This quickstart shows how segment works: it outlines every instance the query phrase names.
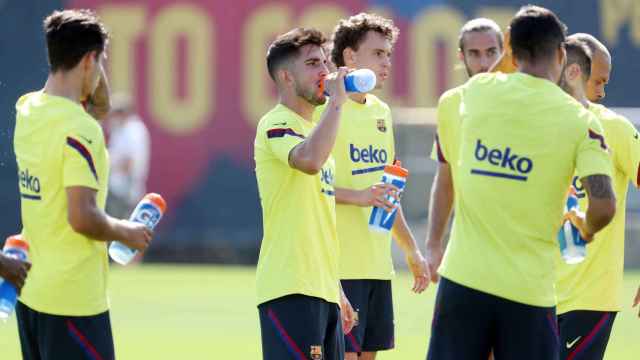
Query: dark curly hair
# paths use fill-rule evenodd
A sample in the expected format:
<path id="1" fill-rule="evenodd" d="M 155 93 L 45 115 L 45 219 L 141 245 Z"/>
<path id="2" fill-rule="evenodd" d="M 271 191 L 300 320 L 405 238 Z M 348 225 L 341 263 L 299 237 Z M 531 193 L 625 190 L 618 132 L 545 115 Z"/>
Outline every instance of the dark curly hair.
<path id="1" fill-rule="evenodd" d="M 340 21 L 334 30 L 332 37 L 333 47 L 331 54 L 332 61 L 337 67 L 345 66 L 343 53 L 346 48 L 350 48 L 356 51 L 369 31 L 373 31 L 377 32 L 388 39 L 393 45 L 397 39 L 399 33 L 399 29 L 394 24 L 392 20 L 384 18 L 376 14 L 361 13 L 352 16 L 348 19 L 344 19 Z"/>

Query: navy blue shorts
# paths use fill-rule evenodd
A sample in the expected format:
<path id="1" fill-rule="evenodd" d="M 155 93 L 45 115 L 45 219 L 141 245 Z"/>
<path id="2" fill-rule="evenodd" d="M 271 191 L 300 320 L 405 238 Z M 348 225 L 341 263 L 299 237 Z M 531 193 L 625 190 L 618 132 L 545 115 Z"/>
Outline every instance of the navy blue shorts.
<path id="1" fill-rule="evenodd" d="M 263 360 L 285 360 L 289 359 L 302 360 L 342 360 L 344 356 L 344 343 L 339 306 L 319 298 L 295 294 L 282 297 L 258 305 L 260 319 Z"/>
<path id="2" fill-rule="evenodd" d="M 94 316 L 61 316 L 42 313 L 34 310 L 19 302 L 16 306 L 16 313 L 23 360 L 115 360 L 114 346 L 109 313 L 105 312 Z"/>
<path id="3" fill-rule="evenodd" d="M 557 321 L 554 307 L 541 307 L 531 306 L 511 301 L 463 286 L 441 277 L 438 289 L 434 311 L 431 336 L 427 358 L 431 360 L 488 359 L 492 349 L 496 359 L 541 360 L 559 360 L 559 343 Z"/>
<path id="4" fill-rule="evenodd" d="M 571 311 L 558 316 L 558 320 L 561 344 L 560 349 L 560 359 L 564 360 L 583 359 L 596 360 L 603 359 L 609 339 L 613 324 L 617 313 L 613 312 L 585 311 Z"/>
<path id="5" fill-rule="evenodd" d="M 394 319 L 391 284 L 391 280 L 364 280 L 341 280 L 344 292 L 357 314 L 357 323 L 350 333 L 345 335 L 345 351 L 359 353 L 366 352 L 375 352 L 394 348 Z"/>

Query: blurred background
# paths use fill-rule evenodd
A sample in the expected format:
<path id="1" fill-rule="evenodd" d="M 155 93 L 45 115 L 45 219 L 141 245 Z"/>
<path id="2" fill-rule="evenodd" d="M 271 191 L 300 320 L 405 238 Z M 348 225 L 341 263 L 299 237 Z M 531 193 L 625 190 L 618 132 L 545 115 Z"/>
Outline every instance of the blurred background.
<path id="1" fill-rule="evenodd" d="M 411 173 L 402 203 L 420 246 L 424 242 L 428 195 L 436 165 L 428 159 L 433 140 L 435 119 L 433 107 L 442 92 L 465 81 L 467 75 L 456 57 L 458 32 L 467 20 L 480 16 L 492 18 L 504 27 L 524 1 L 508 0 L 287 0 L 275 1 L 251 0 L 76 0 L 70 1 L 0 0 L 0 172 L 0 239 L 21 230 L 16 166 L 12 148 L 16 100 L 21 94 L 42 88 L 48 72 L 41 20 L 55 9 L 78 7 L 96 9 L 112 33 L 108 54 L 108 70 L 113 92 L 119 94 L 116 112 L 104 125 L 115 164 L 112 170 L 121 177 L 112 182 L 111 212 L 124 216 L 145 190 L 161 193 L 168 202 L 168 212 L 157 228 L 155 239 L 144 259 L 145 266 L 113 267 L 110 291 L 116 348 L 120 359 L 258 359 L 260 342 L 254 298 L 254 267 L 227 266 L 256 264 L 263 227 L 252 158 L 256 123 L 276 102 L 275 91 L 265 69 L 266 48 L 276 35 L 299 25 L 314 26 L 330 34 L 338 19 L 366 10 L 393 18 L 401 33 L 394 52 L 391 78 L 381 97 L 393 107 L 398 156 Z M 541 0 L 534 2 L 554 10 L 573 32 L 586 32 L 595 35 L 609 47 L 613 56 L 613 72 L 604 103 L 627 115 L 638 127 L 640 120 L 638 88 L 640 69 L 640 0 Z M 394 284 L 398 349 L 380 356 L 385 359 L 419 359 L 425 356 L 435 287 L 419 297 L 410 294 L 411 278 L 401 270 Z M 630 190 L 628 203 L 625 299 L 630 303 L 640 280 L 640 236 L 640 198 L 636 190 Z M 607 359 L 639 359 L 636 311 L 626 307 L 615 326 Z M 0 326 L 0 359 L 20 359 L 16 325 Z M 398 268 L 405 266 L 398 256 Z"/>
<path id="2" fill-rule="evenodd" d="M 157 230 L 156 240 L 144 259 L 150 262 L 179 262 L 252 264 L 256 262 L 261 236 L 261 214 L 254 172 L 252 148 L 257 120 L 275 104 L 275 91 L 266 71 L 265 56 L 267 46 L 274 36 L 298 25 L 314 26 L 330 33 L 339 19 L 361 11 L 377 12 L 393 18 L 401 32 L 394 54 L 392 76 L 382 96 L 394 108 L 399 159 L 412 171 L 403 205 L 418 237 L 422 241 L 427 213 L 427 197 L 435 165 L 427 159 L 433 139 L 434 120 L 432 108 L 442 92 L 465 81 L 466 74 L 456 57 L 458 31 L 468 19 L 481 16 L 492 18 L 504 27 L 523 1 L 510 0 L 426 0 L 326 1 L 194 0 L 188 1 L 148 0 L 0 1 L 0 112 L 5 119 L 0 127 L 0 228 L 5 236 L 20 230 L 17 172 L 12 147 L 15 102 L 19 95 L 41 87 L 47 75 L 46 57 L 41 27 L 42 18 L 56 8 L 83 7 L 96 9 L 112 33 L 108 56 L 109 75 L 113 92 L 130 93 L 131 110 L 148 128 L 150 146 L 117 147 L 116 152 L 132 153 L 143 158 L 149 155 L 146 189 L 163 195 L 169 204 L 169 210 Z M 640 49 L 640 2 L 631 0 L 537 1 L 555 11 L 573 32 L 589 32 L 606 43 L 613 55 L 613 71 L 605 102 L 607 106 L 619 108 L 633 121 L 640 121 L 636 107 L 640 106 L 637 90 Z M 632 241 L 638 239 L 640 200 L 632 190 L 628 210 L 629 230 L 628 266 L 640 266 L 640 243 Z M 118 135 L 111 124 L 105 123 L 106 135 Z M 130 194 L 135 203 L 139 197 L 135 189 Z"/>

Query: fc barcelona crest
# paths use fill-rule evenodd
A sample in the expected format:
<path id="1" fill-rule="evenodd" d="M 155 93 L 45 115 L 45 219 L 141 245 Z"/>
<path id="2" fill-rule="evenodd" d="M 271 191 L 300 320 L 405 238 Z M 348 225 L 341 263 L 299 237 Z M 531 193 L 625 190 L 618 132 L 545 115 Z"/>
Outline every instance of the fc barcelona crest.
<path id="1" fill-rule="evenodd" d="M 377 129 L 382 132 L 386 132 L 387 130 L 386 124 L 385 123 L 385 119 L 377 119 Z"/>
<path id="2" fill-rule="evenodd" d="M 322 360 L 322 347 L 317 345 L 313 346 L 313 344 L 310 348 L 310 356 L 312 360 Z"/>

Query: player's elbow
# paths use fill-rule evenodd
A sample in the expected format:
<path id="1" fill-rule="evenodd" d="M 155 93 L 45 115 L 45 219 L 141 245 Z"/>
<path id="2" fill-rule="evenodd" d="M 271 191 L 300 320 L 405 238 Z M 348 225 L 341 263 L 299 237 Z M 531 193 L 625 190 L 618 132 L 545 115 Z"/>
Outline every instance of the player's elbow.
<path id="1" fill-rule="evenodd" d="M 599 199 L 595 201 L 590 200 L 590 206 L 593 210 L 592 215 L 592 221 L 597 227 L 601 229 L 608 225 L 612 220 L 616 213 L 616 201 L 614 197 L 610 199 Z"/>
<path id="2" fill-rule="evenodd" d="M 308 175 L 316 175 L 321 171 L 323 164 L 321 161 L 310 156 L 304 156 L 304 154 L 300 152 L 295 152 L 291 158 L 290 163 L 292 167 Z"/>
<path id="3" fill-rule="evenodd" d="M 89 214 L 75 211 L 69 211 L 67 217 L 70 225 L 74 232 L 87 236 L 92 234 L 94 227 Z"/>

